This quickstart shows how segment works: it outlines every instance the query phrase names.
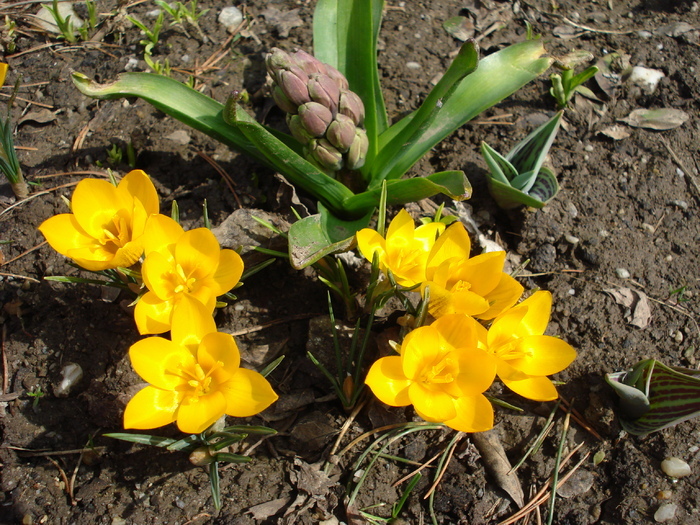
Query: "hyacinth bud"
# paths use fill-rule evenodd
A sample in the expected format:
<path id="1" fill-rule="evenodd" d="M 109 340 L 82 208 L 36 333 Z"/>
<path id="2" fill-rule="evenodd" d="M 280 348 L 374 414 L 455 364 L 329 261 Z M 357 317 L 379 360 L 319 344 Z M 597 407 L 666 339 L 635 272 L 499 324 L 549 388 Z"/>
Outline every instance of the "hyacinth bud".
<path id="1" fill-rule="evenodd" d="M 297 106 L 311 101 L 309 89 L 307 86 L 308 81 L 305 73 L 299 68 L 294 67 L 293 70 L 287 71 L 286 70 L 279 72 L 278 79 L 278 84 L 288 99 Z"/>
<path id="2" fill-rule="evenodd" d="M 313 137 L 308 133 L 303 124 L 299 115 L 295 115 L 287 114 L 287 124 L 293 137 L 303 145 L 307 145 Z"/>
<path id="3" fill-rule="evenodd" d="M 291 102 L 284 93 L 282 89 L 279 85 L 274 85 L 272 88 L 272 96 L 277 106 L 285 112 L 291 114 L 296 114 L 297 112 L 298 106 Z"/>
<path id="4" fill-rule="evenodd" d="M 361 126 L 363 123 L 365 114 L 364 105 L 362 101 L 358 95 L 351 91 L 347 90 L 341 92 L 338 109 L 338 112 L 351 118 L 356 126 Z"/>
<path id="5" fill-rule="evenodd" d="M 323 168 L 333 171 L 337 171 L 341 169 L 343 165 L 343 154 L 335 148 L 327 139 L 312 139 L 309 144 L 309 152 L 313 159 Z"/>
<path id="6" fill-rule="evenodd" d="M 347 152 L 354 141 L 356 128 L 355 124 L 351 118 L 339 113 L 338 113 L 335 118 L 328 127 L 326 133 L 326 137 L 331 144 L 343 153 Z"/>
<path id="7" fill-rule="evenodd" d="M 355 137 L 346 155 L 346 164 L 349 169 L 354 170 L 361 168 L 364 165 L 369 145 L 368 137 L 365 130 L 356 128 Z"/>
<path id="8" fill-rule="evenodd" d="M 266 55 L 265 60 L 266 68 L 268 72 L 273 78 L 276 76 L 276 72 L 289 69 L 294 63 L 294 62 L 290 55 L 284 51 L 278 48 L 273 48 L 271 52 Z"/>
<path id="9" fill-rule="evenodd" d="M 301 122 L 308 133 L 313 137 L 321 137 L 325 134 L 327 129 L 333 118 L 331 111 L 325 106 L 316 102 L 309 102 L 298 107 L 298 112 Z"/>
<path id="10" fill-rule="evenodd" d="M 314 74 L 310 79 L 308 83 L 308 93 L 313 101 L 320 103 L 330 109 L 334 116 L 337 111 L 340 95 L 340 91 L 336 82 L 326 75 Z"/>
<path id="11" fill-rule="evenodd" d="M 311 55 L 300 49 L 294 53 L 293 58 L 298 66 L 310 76 L 314 74 L 328 74 L 328 66 Z"/>
<path id="12" fill-rule="evenodd" d="M 347 90 L 349 89 L 349 85 L 347 80 L 345 76 L 339 71 L 335 68 L 327 64 L 324 64 L 326 68 L 326 75 L 331 78 L 335 82 L 338 87 L 340 91 Z"/>

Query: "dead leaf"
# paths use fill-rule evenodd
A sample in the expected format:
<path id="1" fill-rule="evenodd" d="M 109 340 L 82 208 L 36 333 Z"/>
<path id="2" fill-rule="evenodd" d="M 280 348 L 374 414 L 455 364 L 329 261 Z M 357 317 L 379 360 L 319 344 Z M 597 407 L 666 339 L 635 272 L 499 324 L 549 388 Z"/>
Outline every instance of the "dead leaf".
<path id="1" fill-rule="evenodd" d="M 555 27 L 552 31 L 553 35 L 564 40 L 572 39 L 577 37 L 580 33 L 579 30 L 569 25 L 561 25 Z"/>
<path id="2" fill-rule="evenodd" d="M 623 126 L 619 125 L 613 125 L 602 130 L 598 132 L 614 140 L 621 140 L 629 137 L 631 134 L 628 129 Z"/>
<path id="3" fill-rule="evenodd" d="M 277 32 L 279 37 L 285 38 L 289 36 L 289 31 L 296 27 L 302 26 L 304 23 L 298 14 L 301 9 L 298 8 L 283 12 L 276 8 L 272 7 L 268 7 L 262 14 L 265 18 L 268 24 L 272 26 Z"/>
<path id="4" fill-rule="evenodd" d="M 677 37 L 687 32 L 694 30 L 695 28 L 691 25 L 686 22 L 679 21 L 681 22 L 674 22 L 670 24 L 660 27 L 654 31 L 656 34 L 660 34 L 671 37 Z"/>
<path id="5" fill-rule="evenodd" d="M 470 38 L 473 38 L 475 34 L 475 30 L 473 22 L 468 18 L 464 16 L 457 16 L 446 19 L 442 27 L 446 30 L 446 32 L 455 38 L 463 42 Z"/>
<path id="6" fill-rule="evenodd" d="M 291 497 L 283 497 L 250 507 L 245 513 L 250 513 L 255 520 L 264 520 L 270 518 L 276 514 L 291 501 Z"/>
<path id="7" fill-rule="evenodd" d="M 39 110 L 29 112 L 18 120 L 17 124 L 20 125 L 26 122 L 31 122 L 39 124 L 46 124 L 52 122 L 56 120 L 56 114 L 48 109 L 44 108 Z"/>
<path id="8" fill-rule="evenodd" d="M 298 489 L 316 498 L 323 498 L 327 495 L 331 488 L 337 484 L 337 480 L 331 479 L 321 468 L 324 463 L 323 461 L 313 464 L 309 464 L 298 458 L 294 458 L 294 465 L 299 469 L 290 472 L 290 481 L 295 484 Z"/>
<path id="9" fill-rule="evenodd" d="M 508 493 L 513 501 L 521 508 L 524 506 L 524 494 L 516 473 L 511 471 L 511 466 L 501 442 L 497 429 L 493 429 L 489 431 L 471 434 L 470 438 L 480 453 L 486 469 L 494 478 L 500 487 Z"/>
<path id="10" fill-rule="evenodd" d="M 628 117 L 618 120 L 634 127 L 638 127 L 659 130 L 666 130 L 673 129 L 680 126 L 689 120 L 689 115 L 681 110 L 668 108 L 652 109 L 637 109 L 631 112 Z"/>
<path id="11" fill-rule="evenodd" d="M 651 308 L 646 293 L 628 288 L 620 288 L 618 289 L 606 289 L 605 292 L 611 295 L 616 302 L 628 309 L 625 314 L 625 319 L 632 325 L 642 329 L 649 325 L 651 318 Z"/>

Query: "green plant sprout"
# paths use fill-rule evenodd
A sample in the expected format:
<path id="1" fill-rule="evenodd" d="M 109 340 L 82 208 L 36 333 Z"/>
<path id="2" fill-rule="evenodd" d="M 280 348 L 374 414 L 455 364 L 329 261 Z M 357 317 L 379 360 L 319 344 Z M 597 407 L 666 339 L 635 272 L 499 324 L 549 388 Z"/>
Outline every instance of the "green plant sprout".
<path id="1" fill-rule="evenodd" d="M 40 401 L 46 394 L 42 389 L 40 385 L 35 386 L 37 387 L 32 387 L 30 391 L 26 395 L 33 398 L 32 405 L 32 410 L 36 410 L 38 406 Z"/>
<path id="2" fill-rule="evenodd" d="M 72 75 L 76 86 L 86 95 L 97 98 L 141 97 L 162 111 L 279 171 L 292 183 L 318 199 L 318 213 L 293 223 L 289 233 L 291 263 L 296 268 L 308 266 L 329 253 L 345 250 L 352 245 L 354 233 L 367 226 L 378 204 L 382 185 L 386 181 L 388 205 L 404 204 L 442 193 L 454 199 L 464 199 L 470 196 L 471 188 L 463 171 L 448 171 L 407 179 L 401 179 L 416 162 L 456 129 L 540 75 L 550 66 L 552 59 L 545 57 L 542 41 L 532 40 L 518 43 L 481 59 L 475 41 L 466 42 L 445 73 L 417 110 L 390 126 L 379 81 L 377 43 L 384 4 L 382 0 L 319 0 L 314 13 L 314 46 L 318 61 L 330 65 L 346 77 L 349 87 L 364 104 L 364 128 L 367 138 L 367 149 L 363 156 L 364 164 L 337 177 L 321 169 L 304 156 L 304 145 L 292 136 L 259 124 L 239 104 L 235 96 L 224 105 L 172 79 L 144 73 L 124 73 L 113 83 L 99 86 L 80 73 Z M 352 182 L 349 187 L 342 182 L 347 178 Z"/>
<path id="3" fill-rule="evenodd" d="M 250 457 L 227 452 L 227 448 L 242 441 L 250 434 L 266 436 L 276 434 L 276 431 L 267 427 L 246 425 L 225 427 L 220 430 L 215 429 L 216 425 L 200 434 L 188 436 L 182 439 L 168 438 L 146 434 L 116 433 L 109 433 L 104 436 L 129 442 L 165 448 L 170 451 L 180 451 L 189 453 L 189 459 L 194 465 L 207 468 L 209 476 L 211 493 L 215 507 L 218 511 L 221 507 L 219 480 L 219 464 L 224 463 L 247 463 L 251 461 Z"/>
<path id="4" fill-rule="evenodd" d="M 13 92 L 7 104 L 7 110 L 4 116 L 0 114 L 0 170 L 8 180 L 15 195 L 19 199 L 23 199 L 28 196 L 29 190 L 26 182 L 23 176 L 21 168 L 14 145 L 13 132 L 13 126 L 11 120 L 10 111 L 19 86 L 19 77 L 15 83 Z M 0 87 L 4 82 L 8 65 L 0 62 Z"/>
<path id="5" fill-rule="evenodd" d="M 185 21 L 193 27 L 202 35 L 198 22 L 199 18 L 208 12 L 209 9 L 198 10 L 198 4 L 197 0 L 190 0 L 186 5 L 179 1 L 173 4 L 170 4 L 164 0 L 154 0 L 154 2 L 172 17 L 173 21 L 170 25 L 179 25 L 185 33 L 189 36 L 184 25 Z"/>
<path id="6" fill-rule="evenodd" d="M 87 20 L 85 22 L 78 30 L 79 33 L 82 40 L 85 41 L 89 40 L 90 34 L 97 26 L 98 22 L 96 8 L 96 3 L 92 0 L 87 0 L 85 3 L 88 14 Z"/>
<path id="7" fill-rule="evenodd" d="M 58 0 L 53 0 L 52 5 L 44 4 L 44 7 L 52 16 L 60 34 L 63 39 L 72 44 L 77 42 L 76 29 L 71 19 L 72 15 L 64 17 L 59 10 Z"/>
<path id="8" fill-rule="evenodd" d="M 136 18 L 131 16 L 126 17 L 131 23 L 142 31 L 146 38 L 138 42 L 142 45 L 149 51 L 146 51 L 150 54 L 153 48 L 158 44 L 160 36 L 160 31 L 162 30 L 164 19 L 164 13 L 161 12 L 157 18 L 152 29 Z"/>
<path id="9" fill-rule="evenodd" d="M 687 285 L 684 285 L 672 290 L 669 293 L 670 297 L 674 298 L 676 303 L 681 303 L 690 301 L 690 297 L 686 295 L 687 291 Z"/>
<path id="10" fill-rule="evenodd" d="M 0 40 L 2 43 L 5 53 L 9 54 L 15 52 L 16 48 L 16 23 L 10 19 L 8 15 L 5 15 L 5 19 L 4 24 L 1 29 L 1 33 Z"/>
<path id="11" fill-rule="evenodd" d="M 559 186 L 554 172 L 543 164 L 558 131 L 563 111 L 558 111 L 553 118 L 535 130 L 519 143 L 504 157 L 483 141 L 481 151 L 489 169 L 487 176 L 489 190 L 499 206 L 504 209 L 512 209 L 522 205 L 541 208 L 557 194 Z"/>
<path id="12" fill-rule="evenodd" d="M 593 57 L 590 53 L 584 52 L 574 52 L 559 60 L 555 61 L 554 66 L 559 69 L 562 73 L 555 73 L 550 76 L 551 84 L 550 93 L 557 102 L 559 109 L 564 109 L 568 107 L 570 100 L 576 92 L 589 93 L 591 91 L 581 85 L 598 73 L 599 68 L 592 65 L 574 76 L 574 70 L 575 66 L 583 62 L 591 60 Z"/>
<path id="13" fill-rule="evenodd" d="M 677 367 L 669 367 L 654 359 L 649 359 L 638 363 L 628 371 L 606 374 L 605 379 L 620 398 L 619 419 L 623 429 L 633 435 L 644 435 L 664 429 L 700 415 L 700 373 L 696 370 Z"/>

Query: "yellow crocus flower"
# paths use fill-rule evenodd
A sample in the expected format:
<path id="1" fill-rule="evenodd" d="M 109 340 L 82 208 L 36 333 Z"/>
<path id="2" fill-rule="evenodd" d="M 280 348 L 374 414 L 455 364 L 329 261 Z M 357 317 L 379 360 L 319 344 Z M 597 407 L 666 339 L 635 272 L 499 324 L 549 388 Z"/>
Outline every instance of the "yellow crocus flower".
<path id="1" fill-rule="evenodd" d="M 471 317 L 461 314 L 453 314 L 442 317 L 429 325 L 418 328 L 408 334 L 400 347 L 400 355 L 380 358 L 372 365 L 365 382 L 381 401 L 392 406 L 402 406 L 413 405 L 418 415 L 427 421 L 440 422 L 456 430 L 467 432 L 485 431 L 493 427 L 493 407 L 483 394 L 493 382 L 496 372 L 496 360 L 494 356 L 482 348 L 487 330 Z"/>
<path id="2" fill-rule="evenodd" d="M 240 354 L 232 335 L 218 332 L 210 312 L 194 298 L 186 297 L 178 303 L 173 314 L 173 326 L 170 340 L 159 337 L 149 337 L 132 345 L 129 354 L 134 369 L 149 385 L 140 390 L 129 402 L 124 413 L 124 426 L 128 429 L 152 429 L 176 421 L 179 430 L 191 434 L 201 433 L 225 414 L 236 417 L 247 417 L 257 414 L 276 401 L 278 397 L 267 380 L 257 372 L 240 367 Z"/>
<path id="3" fill-rule="evenodd" d="M 53 248 L 87 270 L 96 271 L 133 265 L 143 254 L 142 237 L 147 219 L 150 215 L 158 213 L 159 203 L 156 190 L 149 177 L 142 170 L 133 170 L 124 177 L 116 187 L 108 181 L 96 179 L 85 179 L 78 183 L 71 200 L 71 213 L 57 215 L 46 220 L 38 228 Z"/>
<path id="4" fill-rule="evenodd" d="M 537 291 L 524 301 L 498 316 L 489 328 L 485 348 L 498 360 L 497 373 L 502 382 L 509 388 L 523 397 L 539 401 L 549 401 L 557 398 L 558 394 L 554 385 L 546 376 L 562 371 L 576 358 L 576 351 L 566 342 L 556 337 L 543 335 L 549 322 L 552 303 L 551 293 L 546 291 Z"/>
<path id="5" fill-rule="evenodd" d="M 0 86 L 3 86 L 9 66 L 5 63 L 0 63 Z"/>
<path id="6" fill-rule="evenodd" d="M 154 215 L 149 219 L 144 237 L 145 258 L 142 267 L 142 278 L 148 290 L 137 303 L 134 314 L 140 334 L 156 334 L 170 330 L 174 306 L 184 297 L 192 297 L 205 306 L 210 315 L 214 312 L 217 297 L 226 293 L 234 287 L 242 275 L 243 261 L 235 251 L 221 248 L 214 235 L 207 228 L 200 228 L 185 232 L 177 222 L 164 215 Z"/>
<path id="7" fill-rule="evenodd" d="M 430 301 L 429 306 L 429 313 L 436 318 L 455 313 L 460 313 L 486 320 L 492 319 L 515 304 L 523 292 L 523 287 L 514 278 L 503 272 L 506 252 L 492 252 L 470 257 L 471 243 L 469 236 L 462 224 L 456 221 L 437 239 L 426 259 L 425 281 L 421 287 L 423 294 L 429 286 Z"/>
<path id="8" fill-rule="evenodd" d="M 359 250 L 364 257 L 371 262 L 375 253 L 379 253 L 379 265 L 383 272 L 391 271 L 398 284 L 407 287 L 412 287 L 424 281 L 425 277 L 426 260 L 436 238 L 445 228 L 444 223 L 434 222 L 423 225 L 416 228 L 413 220 L 406 210 L 402 209 L 391 222 L 386 233 L 386 239 L 376 231 L 368 228 L 360 230 L 356 235 Z"/>

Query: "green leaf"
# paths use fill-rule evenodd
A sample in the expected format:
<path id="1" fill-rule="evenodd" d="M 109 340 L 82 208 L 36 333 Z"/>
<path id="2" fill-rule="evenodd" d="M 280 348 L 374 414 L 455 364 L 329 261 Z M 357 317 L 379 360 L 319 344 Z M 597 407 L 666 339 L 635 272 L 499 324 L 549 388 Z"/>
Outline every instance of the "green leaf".
<path id="1" fill-rule="evenodd" d="M 372 174 L 370 188 L 378 187 L 388 175 L 397 159 L 401 157 L 404 151 L 410 149 L 415 142 L 421 138 L 438 116 L 443 105 L 449 101 L 460 82 L 467 76 L 477 70 L 479 50 L 475 41 L 466 41 L 448 69 L 437 84 L 431 91 L 410 120 L 390 142 L 382 144 L 381 150 L 374 161 L 368 160 L 369 165 L 368 169 Z M 392 178 L 401 177 L 402 173 Z"/>
<path id="2" fill-rule="evenodd" d="M 387 179 L 398 178 L 433 147 L 461 126 L 488 108 L 499 102 L 544 72 L 553 60 L 547 57 L 541 58 L 545 51 L 540 40 L 528 40 L 508 47 L 484 58 L 479 62 L 477 70 L 463 79 L 456 87 L 449 100 L 445 101 L 427 130 L 423 131 L 420 137 L 416 137 L 410 146 L 402 151 L 400 156 L 390 161 L 391 167 L 376 165 L 372 167 L 373 180 L 376 173 L 384 173 Z M 395 125 L 406 126 L 403 120 L 414 118 L 415 112 L 388 129 L 380 138 L 380 149 L 396 134 L 391 130 Z"/>
<path id="3" fill-rule="evenodd" d="M 557 194 L 559 190 L 559 185 L 555 175 L 548 167 L 542 167 L 537 176 L 534 185 L 530 188 L 529 195 L 545 204 Z"/>
<path id="4" fill-rule="evenodd" d="M 355 241 L 354 236 L 356 231 L 368 226 L 374 211 L 373 209 L 362 218 L 354 221 L 344 221 L 335 217 L 319 203 L 319 213 L 300 220 L 292 224 L 289 231 L 289 242 L 290 264 L 296 269 L 302 269 L 314 263 L 323 257 L 331 253 L 349 250 Z"/>
<path id="5" fill-rule="evenodd" d="M 489 168 L 492 177 L 493 177 L 501 183 L 510 185 L 511 180 L 518 176 L 518 172 L 514 166 L 504 157 L 483 141 L 481 147 L 482 154 Z"/>
<path id="6" fill-rule="evenodd" d="M 179 440 L 157 436 L 142 434 L 120 433 L 108 433 L 103 436 L 124 441 L 160 447 L 168 447 Z"/>
<path id="7" fill-rule="evenodd" d="M 606 380 L 621 398 L 620 411 L 620 421 L 624 429 L 631 434 L 643 435 L 666 428 L 700 415 L 700 378 L 697 370 L 674 367 L 669 367 L 654 359 L 649 359 L 636 364 L 630 371 L 606 375 Z"/>
<path id="8" fill-rule="evenodd" d="M 388 122 L 377 67 L 377 43 L 383 8 L 384 0 L 319 0 L 313 16 L 314 52 L 316 58 L 337 68 L 348 80 L 350 87 L 363 100 L 366 115 L 364 125 L 367 131 L 369 146 L 366 165 L 374 158 L 378 151 L 378 136 L 388 128 Z"/>
<path id="9" fill-rule="evenodd" d="M 556 113 L 551 119 L 536 129 L 514 147 L 506 156 L 509 161 L 520 174 L 530 171 L 538 173 L 549 151 L 558 131 L 563 114 L 563 110 Z M 528 192 L 530 188 L 524 188 L 523 191 Z"/>

